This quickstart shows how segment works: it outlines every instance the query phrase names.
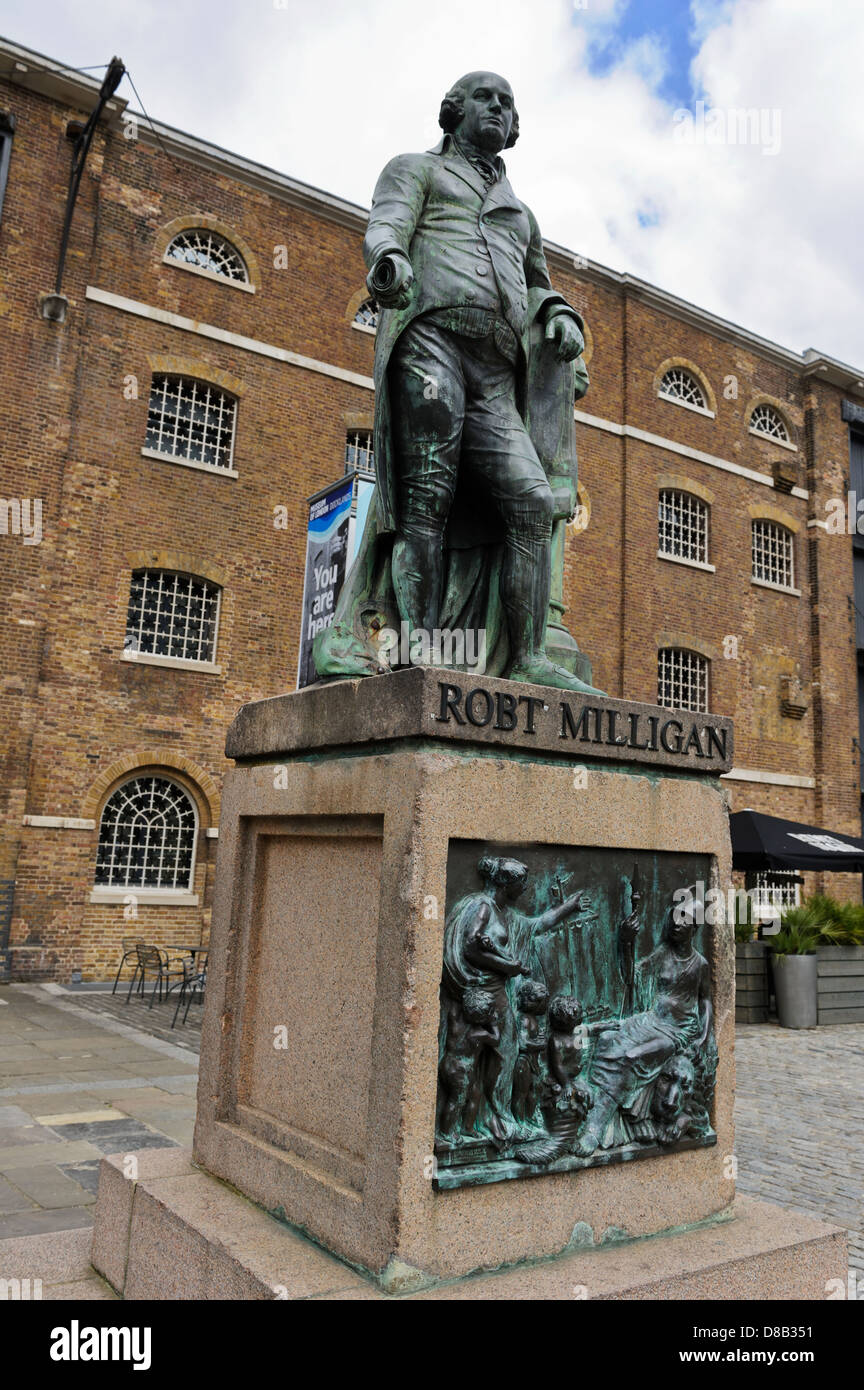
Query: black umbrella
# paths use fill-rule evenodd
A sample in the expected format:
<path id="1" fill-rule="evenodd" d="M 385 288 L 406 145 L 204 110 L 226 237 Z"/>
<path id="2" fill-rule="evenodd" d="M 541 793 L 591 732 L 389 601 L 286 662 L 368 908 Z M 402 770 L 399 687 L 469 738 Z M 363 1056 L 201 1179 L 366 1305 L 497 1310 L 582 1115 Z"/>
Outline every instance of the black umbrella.
<path id="1" fill-rule="evenodd" d="M 864 840 L 749 810 L 743 810 L 730 815 L 730 822 L 734 870 L 793 869 L 838 872 L 864 873 Z"/>

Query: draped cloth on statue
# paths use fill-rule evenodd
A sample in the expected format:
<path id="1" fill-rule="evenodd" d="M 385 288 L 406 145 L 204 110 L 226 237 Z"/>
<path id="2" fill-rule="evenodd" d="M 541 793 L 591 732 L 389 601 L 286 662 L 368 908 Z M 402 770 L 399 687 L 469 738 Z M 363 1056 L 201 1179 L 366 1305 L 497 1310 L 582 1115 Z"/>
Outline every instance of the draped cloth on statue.
<path id="1" fill-rule="evenodd" d="M 600 1034 L 591 1068 L 591 1081 L 616 1100 L 621 1110 L 635 1120 L 644 1119 L 649 1112 L 653 1095 L 652 1086 L 671 1057 L 683 1051 L 698 1038 L 702 1028 L 699 1003 L 700 982 L 709 964 L 695 948 L 684 962 L 664 943 L 637 966 L 635 979 L 637 1012 L 621 1019 L 617 1027 Z"/>
<path id="2" fill-rule="evenodd" d="M 491 893 L 480 892 L 466 896 L 454 905 L 445 925 L 443 960 L 441 1025 L 439 1039 L 439 1061 L 446 1052 L 449 1015 L 452 1009 L 460 1009 L 465 992 L 468 988 L 486 991 L 494 999 L 494 1025 L 498 1034 L 498 1042 L 490 1050 L 496 1075 L 493 1086 L 487 1088 L 484 1104 L 478 1117 L 478 1130 L 489 1132 L 487 1107 L 491 1107 L 498 1120 L 500 1130 L 512 1135 L 516 1128 L 512 1113 L 513 1074 L 519 1051 L 518 1022 L 514 991 L 519 975 L 507 976 L 469 959 L 470 943 L 481 931 L 493 939 L 498 954 L 519 963 L 527 961 L 540 919 L 526 916 L 514 909 L 498 907 Z M 489 908 L 489 914 L 481 928 L 478 915 L 483 907 Z"/>
<path id="3" fill-rule="evenodd" d="M 394 532 L 381 505 L 382 469 L 389 465 L 383 497 L 393 496 L 392 460 L 389 401 L 376 401 L 375 453 L 378 478 L 357 556 L 338 598 L 333 623 L 315 638 L 314 659 L 319 678 L 372 675 L 386 669 L 375 636 L 385 626 L 399 633 L 401 619 L 393 586 L 391 560 Z M 509 657 L 508 629 L 499 589 L 504 534 L 503 526 L 478 481 L 460 473 L 444 539 L 444 567 L 439 629 L 464 634 L 485 631 L 485 671 L 492 676 L 505 674 Z M 573 363 L 560 363 L 536 316 L 521 347 L 517 376 L 519 408 L 546 475 L 566 487 L 556 495 L 557 515 L 564 518 L 575 508 L 577 475 L 573 409 L 576 398 L 587 390 L 588 378 L 582 358 Z M 446 660 L 446 665 L 464 669 L 466 663 Z M 387 437 L 387 449 L 378 447 L 383 431 Z M 538 314 L 547 299 L 537 295 Z M 377 389 L 386 391 L 386 379 Z"/>

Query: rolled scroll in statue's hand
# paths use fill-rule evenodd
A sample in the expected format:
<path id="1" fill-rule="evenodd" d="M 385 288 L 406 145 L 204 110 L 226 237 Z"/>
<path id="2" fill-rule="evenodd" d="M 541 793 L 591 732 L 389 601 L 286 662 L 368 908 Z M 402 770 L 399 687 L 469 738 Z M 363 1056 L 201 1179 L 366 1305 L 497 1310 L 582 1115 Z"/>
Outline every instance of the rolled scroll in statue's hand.
<path id="1" fill-rule="evenodd" d="M 406 257 L 399 255 L 382 255 L 374 265 L 367 278 L 367 286 L 371 293 L 380 304 L 387 307 L 402 307 L 407 302 L 409 290 L 414 278 L 410 262 Z"/>

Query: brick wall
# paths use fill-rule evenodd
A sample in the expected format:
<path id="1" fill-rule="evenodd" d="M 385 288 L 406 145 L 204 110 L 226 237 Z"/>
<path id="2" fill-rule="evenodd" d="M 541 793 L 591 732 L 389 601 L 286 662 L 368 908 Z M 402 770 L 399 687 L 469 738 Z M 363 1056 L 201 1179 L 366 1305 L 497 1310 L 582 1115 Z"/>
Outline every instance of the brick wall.
<path id="1" fill-rule="evenodd" d="M 362 291 L 361 220 L 323 215 L 213 162 L 192 161 L 105 127 L 95 138 L 76 211 L 65 285 L 71 313 L 62 327 L 37 316 L 38 295 L 52 286 L 71 153 L 65 123 L 83 113 L 18 87 L 0 84 L 0 108 L 14 111 L 18 125 L 0 231 L 0 358 L 8 424 L 0 440 L 4 496 L 42 497 L 44 538 L 38 546 L 4 536 L 0 660 L 4 715 L 0 741 L 0 887 L 17 879 L 11 933 L 18 976 L 111 976 L 122 937 L 141 933 L 160 943 L 206 939 L 216 843 L 205 831 L 217 825 L 225 730 L 239 704 L 292 688 L 296 668 L 308 496 L 342 473 L 346 424 L 369 418 L 373 394 L 361 385 L 85 298 L 86 286 L 366 377 L 371 377 L 373 338 L 350 327 L 350 306 Z M 852 587 L 850 540 L 807 527 L 807 517 L 845 486 L 846 445 L 837 390 L 622 289 L 553 257 L 553 280 L 585 314 L 591 330 L 590 392 L 578 409 L 618 429 L 577 425 L 581 479 L 592 509 L 588 530 L 567 533 L 565 593 L 571 630 L 594 662 L 595 681 L 610 693 L 649 702 L 657 698 L 657 645 L 692 642 L 711 657 L 711 708 L 736 718 L 737 765 L 817 783 L 811 787 L 729 782 L 733 802 L 854 832 L 859 824 L 854 632 L 846 603 Z M 158 769 L 186 784 L 199 809 L 195 905 L 124 905 L 91 902 L 98 831 L 23 825 L 24 816 L 99 819 L 105 800 L 131 769 Z M 223 586 L 216 673 L 122 660 L 131 570 L 147 564 L 198 573 Z M 239 399 L 233 479 L 142 456 L 151 374 L 171 368 L 225 384 Z M 668 477 L 688 480 L 711 499 L 711 574 L 657 558 L 657 492 Z M 787 454 L 814 495 L 811 502 L 622 432 L 624 425 L 757 472 L 770 472 L 778 449 L 748 433 L 745 420 L 759 398 L 781 404 L 799 451 Z M 246 254 L 255 293 L 244 292 L 162 261 L 173 230 L 196 223 L 220 228 Z M 750 583 L 750 526 L 753 513 L 783 516 L 795 530 L 797 597 Z M 716 409 L 713 420 L 657 398 L 657 369 L 672 360 L 693 365 Z M 799 673 L 811 702 L 804 719 L 790 721 L 779 712 L 779 678 Z M 857 878 L 832 885 L 843 895 L 860 895 Z M 274 527 L 275 509 L 285 507 L 288 527 Z M 737 654 L 723 655 L 729 636 L 737 637 Z"/>

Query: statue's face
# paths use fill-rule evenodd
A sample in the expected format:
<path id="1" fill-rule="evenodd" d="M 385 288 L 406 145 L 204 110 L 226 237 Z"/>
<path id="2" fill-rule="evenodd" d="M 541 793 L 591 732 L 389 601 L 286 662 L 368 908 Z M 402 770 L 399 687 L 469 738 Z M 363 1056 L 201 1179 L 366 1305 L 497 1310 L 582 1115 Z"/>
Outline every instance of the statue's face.
<path id="1" fill-rule="evenodd" d="M 509 901 L 515 902 L 524 892 L 527 886 L 527 875 L 520 875 L 511 879 L 506 886 L 506 896 Z"/>
<path id="2" fill-rule="evenodd" d="M 656 1085 L 653 1106 L 654 1114 L 659 1118 L 668 1122 L 676 1118 L 683 1108 L 687 1100 L 694 1090 L 695 1076 L 692 1065 L 686 1058 L 671 1059 L 661 1073 Z"/>
<path id="3" fill-rule="evenodd" d="M 514 103 L 512 90 L 506 80 L 496 74 L 479 72 L 471 75 L 465 82 L 464 114 L 455 133 L 471 144 L 490 153 L 497 154 L 505 145 L 511 131 L 513 120 Z"/>
<path id="4" fill-rule="evenodd" d="M 668 929 L 669 939 L 673 946 L 684 947 L 691 945 L 695 924 L 685 921 L 681 922 L 676 921 L 673 913 Z"/>

